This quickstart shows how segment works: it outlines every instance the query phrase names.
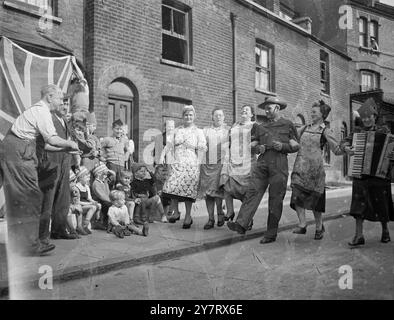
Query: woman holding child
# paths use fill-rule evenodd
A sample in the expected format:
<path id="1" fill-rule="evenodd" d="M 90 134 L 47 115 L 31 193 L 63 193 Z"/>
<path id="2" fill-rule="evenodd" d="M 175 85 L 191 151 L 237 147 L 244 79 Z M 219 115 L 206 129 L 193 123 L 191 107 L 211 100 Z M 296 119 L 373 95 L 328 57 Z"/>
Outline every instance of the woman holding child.
<path id="1" fill-rule="evenodd" d="M 199 152 L 206 152 L 206 140 L 203 131 L 194 124 L 196 114 L 193 105 L 186 105 L 183 110 L 182 114 L 183 120 L 183 125 L 175 129 L 174 135 L 170 136 L 167 142 L 167 146 L 171 151 L 173 155 L 173 160 L 170 166 L 170 171 L 169 176 L 163 187 L 163 195 L 167 197 L 171 198 L 171 206 L 174 210 L 174 214 L 169 219 L 169 223 L 174 223 L 181 218 L 178 209 L 178 201 L 185 201 L 186 213 L 183 225 L 183 229 L 189 229 L 193 222 L 191 215 L 191 208 L 197 197 L 197 191 L 200 173 Z"/>

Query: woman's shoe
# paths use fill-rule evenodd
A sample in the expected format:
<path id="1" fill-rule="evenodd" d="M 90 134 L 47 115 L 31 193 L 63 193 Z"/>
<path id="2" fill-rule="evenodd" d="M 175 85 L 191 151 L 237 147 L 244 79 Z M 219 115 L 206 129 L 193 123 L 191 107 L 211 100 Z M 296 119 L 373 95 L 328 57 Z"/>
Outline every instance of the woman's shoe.
<path id="1" fill-rule="evenodd" d="M 183 223 L 183 224 L 182 228 L 185 229 L 190 229 L 190 228 L 193 223 L 193 219 L 192 218 L 189 224 Z"/>
<path id="2" fill-rule="evenodd" d="M 293 231 L 294 234 L 306 234 L 307 230 L 307 229 L 306 225 L 305 227 L 301 227 L 297 226 Z"/>
<path id="3" fill-rule="evenodd" d="M 365 244 L 365 240 L 364 236 L 362 236 L 358 238 L 355 236 L 352 240 L 352 241 L 348 243 L 349 246 L 354 247 L 359 245 L 363 245 Z"/>
<path id="4" fill-rule="evenodd" d="M 218 216 L 217 226 L 220 227 L 222 227 L 225 223 L 225 219 L 224 215 L 220 215 L 222 216 Z"/>
<path id="5" fill-rule="evenodd" d="M 204 226 L 204 230 L 208 230 L 214 228 L 215 221 L 213 220 L 209 220 Z"/>
<path id="6" fill-rule="evenodd" d="M 383 243 L 387 243 L 391 241 L 389 233 L 389 231 L 383 231 L 382 233 L 381 242 Z"/>
<path id="7" fill-rule="evenodd" d="M 224 221 L 233 221 L 234 217 L 235 217 L 235 213 L 234 212 L 229 216 L 225 215 L 224 217 Z"/>
<path id="8" fill-rule="evenodd" d="M 324 225 L 323 224 L 321 230 L 316 230 L 314 239 L 317 240 L 319 240 L 323 239 L 323 235 L 325 231 Z"/>
<path id="9" fill-rule="evenodd" d="M 253 219 L 250 224 L 249 224 L 247 229 L 245 230 L 249 231 L 252 230 L 253 224 Z"/>
<path id="10" fill-rule="evenodd" d="M 88 235 L 88 233 L 82 228 L 77 228 L 76 230 L 77 234 L 82 235 Z"/>
<path id="11" fill-rule="evenodd" d="M 176 216 L 172 215 L 172 216 L 168 218 L 168 222 L 171 223 L 176 223 L 176 221 L 180 220 L 180 215 Z"/>

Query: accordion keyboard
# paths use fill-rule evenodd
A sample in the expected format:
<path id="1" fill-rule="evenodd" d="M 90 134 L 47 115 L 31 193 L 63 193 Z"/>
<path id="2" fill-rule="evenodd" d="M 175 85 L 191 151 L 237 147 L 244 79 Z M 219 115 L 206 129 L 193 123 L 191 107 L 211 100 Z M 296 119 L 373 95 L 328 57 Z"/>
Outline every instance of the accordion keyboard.
<path id="1" fill-rule="evenodd" d="M 354 155 L 350 157 L 350 162 L 349 166 L 350 176 L 361 176 L 363 168 L 364 154 L 366 145 L 367 137 L 367 133 L 355 133 L 353 139 L 353 147 Z"/>

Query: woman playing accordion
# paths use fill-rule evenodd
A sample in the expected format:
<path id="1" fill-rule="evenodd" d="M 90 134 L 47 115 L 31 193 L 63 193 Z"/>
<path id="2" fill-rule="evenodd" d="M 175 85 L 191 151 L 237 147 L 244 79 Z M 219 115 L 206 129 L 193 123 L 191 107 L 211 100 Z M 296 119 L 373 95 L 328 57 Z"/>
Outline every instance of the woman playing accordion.
<path id="1" fill-rule="evenodd" d="M 370 174 L 362 174 L 357 177 L 353 177 L 352 192 L 352 197 L 350 213 L 356 220 L 356 225 L 355 236 L 349 244 L 352 247 L 366 244 L 363 232 L 363 220 L 374 221 L 379 221 L 382 226 L 382 231 L 381 242 L 386 243 L 390 241 L 388 225 L 388 221 L 394 221 L 394 213 L 391 189 L 391 182 L 389 178 Z M 354 155 L 355 151 L 352 145 L 352 140 L 354 140 L 357 133 L 370 133 L 374 132 L 376 136 L 380 134 L 390 134 L 389 128 L 376 125 L 377 116 L 376 105 L 373 99 L 369 98 L 358 110 L 361 120 L 361 126 L 356 127 L 352 136 L 344 141 L 343 146 L 343 150 L 350 155 Z M 382 151 L 374 149 L 374 153 Z"/>

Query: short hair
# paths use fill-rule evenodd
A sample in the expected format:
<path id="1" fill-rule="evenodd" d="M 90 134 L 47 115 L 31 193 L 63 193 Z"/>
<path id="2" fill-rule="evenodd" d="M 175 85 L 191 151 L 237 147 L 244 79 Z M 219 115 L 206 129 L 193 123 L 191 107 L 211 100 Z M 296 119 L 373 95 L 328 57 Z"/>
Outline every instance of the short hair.
<path id="1" fill-rule="evenodd" d="M 224 115 L 224 109 L 221 107 L 216 107 L 212 110 L 212 114 L 211 112 L 212 118 L 214 114 L 216 111 L 222 111 Z"/>
<path id="2" fill-rule="evenodd" d="M 119 177 L 121 178 L 125 177 L 129 177 L 131 178 L 133 176 L 132 172 L 124 170 L 123 170 L 119 173 Z"/>
<path id="3" fill-rule="evenodd" d="M 119 119 L 115 121 L 114 121 L 112 125 L 112 128 L 115 128 L 117 126 L 123 127 L 124 126 L 123 122 Z"/>
<path id="4" fill-rule="evenodd" d="M 248 104 L 246 104 L 242 106 L 241 110 L 245 108 L 245 107 L 249 107 L 251 109 L 252 117 L 252 121 L 255 121 L 256 114 L 255 109 L 254 107 Z"/>
<path id="5" fill-rule="evenodd" d="M 52 84 L 51 85 L 47 85 L 42 87 L 41 90 L 41 98 L 43 98 L 49 94 L 53 94 L 56 93 L 61 92 L 61 88 L 56 85 Z"/>
<path id="6" fill-rule="evenodd" d="M 322 115 L 323 120 L 326 120 L 331 110 L 331 107 L 324 102 L 323 100 L 319 100 L 318 102 L 313 103 L 312 108 L 317 107 L 319 107 Z"/>
<path id="7" fill-rule="evenodd" d="M 119 200 L 121 199 L 125 199 L 125 193 L 123 191 L 119 190 L 113 190 L 111 191 L 109 196 L 111 201 Z"/>

